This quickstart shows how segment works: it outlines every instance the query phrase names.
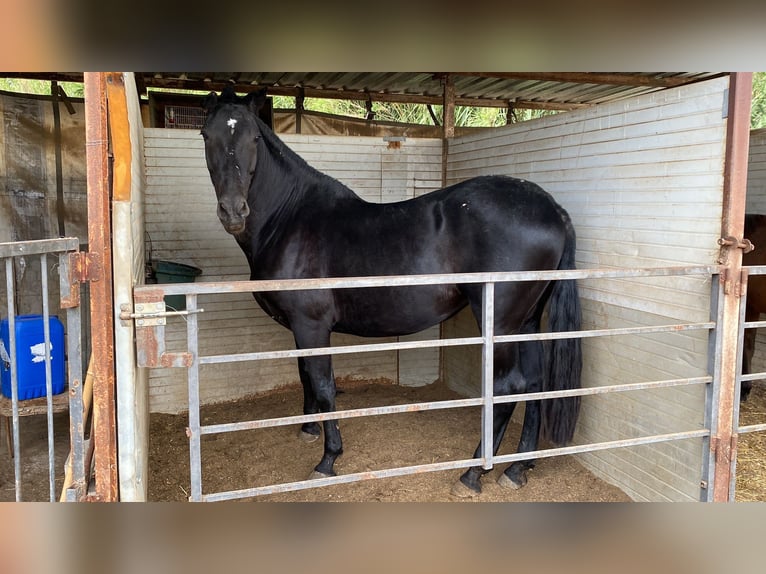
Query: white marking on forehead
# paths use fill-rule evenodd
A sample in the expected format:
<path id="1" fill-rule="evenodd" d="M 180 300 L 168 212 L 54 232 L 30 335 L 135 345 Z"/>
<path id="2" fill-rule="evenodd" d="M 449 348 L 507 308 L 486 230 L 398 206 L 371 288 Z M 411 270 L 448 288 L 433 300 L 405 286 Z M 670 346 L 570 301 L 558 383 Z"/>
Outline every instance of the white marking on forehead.
<path id="1" fill-rule="evenodd" d="M 235 128 L 236 125 L 238 120 L 234 119 L 235 118 L 231 118 L 227 121 L 227 125 L 231 128 L 231 134 L 233 135 Z"/>

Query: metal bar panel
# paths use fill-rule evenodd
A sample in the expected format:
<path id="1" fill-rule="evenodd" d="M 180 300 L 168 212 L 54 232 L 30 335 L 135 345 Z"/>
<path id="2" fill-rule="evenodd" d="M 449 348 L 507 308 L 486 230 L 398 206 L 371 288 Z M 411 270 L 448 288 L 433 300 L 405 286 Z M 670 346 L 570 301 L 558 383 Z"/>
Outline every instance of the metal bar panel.
<path id="1" fill-rule="evenodd" d="M 79 247 L 79 239 L 75 237 L 67 237 L 63 238 L 39 240 L 34 240 L 19 242 L 8 242 L 0 243 L 0 258 L 23 256 L 39 255 L 45 253 L 54 253 L 66 251 L 77 251 Z"/>
<path id="2" fill-rule="evenodd" d="M 91 466 L 85 462 L 85 438 L 84 431 L 82 357 L 81 311 L 79 306 L 66 308 L 67 326 L 67 358 L 69 389 L 70 445 L 70 452 L 72 472 L 72 485 L 65 493 L 65 499 L 69 502 L 79 501 L 86 495 L 87 477 L 86 468 Z M 70 274 L 70 260 L 67 253 L 59 254 L 59 276 L 61 296 L 79 301 L 79 297 L 72 298 L 70 291 L 74 289 L 80 290 L 79 284 L 72 285 L 69 280 Z"/>
<path id="3" fill-rule="evenodd" d="M 198 342 L 197 314 L 193 312 L 197 309 L 197 295 L 187 295 L 186 300 L 187 309 L 192 311 L 187 320 L 187 340 L 188 350 L 192 357 L 192 364 L 188 369 L 189 421 L 189 437 L 191 480 L 191 493 L 189 500 L 193 502 L 198 502 L 202 500 L 201 451 L 200 414 L 199 377 Z"/>
<path id="4" fill-rule="evenodd" d="M 749 271 L 743 266 L 741 273 L 741 295 L 739 305 L 739 316 L 737 342 L 737 356 L 735 376 L 735 398 L 733 404 L 733 414 L 734 436 L 737 435 L 739 426 L 740 406 L 739 398 L 741 393 L 743 361 L 744 340 L 746 321 L 747 289 Z M 736 488 L 736 474 L 737 456 L 732 456 L 730 468 L 729 501 L 734 503 Z"/>
<path id="5" fill-rule="evenodd" d="M 720 327 L 724 311 L 723 301 L 724 287 L 724 282 L 719 275 L 714 275 L 711 284 L 710 312 L 716 326 L 709 334 L 708 343 L 708 370 L 712 377 L 712 384 L 706 388 L 705 402 L 704 425 L 710 432 L 710 437 L 703 439 L 702 452 L 703 458 L 702 463 L 700 501 L 712 501 L 714 493 L 712 482 L 715 475 L 716 459 L 712 451 L 715 446 L 712 442 L 713 430 L 716 426 L 718 413 L 715 405 L 719 391 L 722 363 L 721 355 L 722 341 Z"/>
<path id="6" fill-rule="evenodd" d="M 493 371 L 494 361 L 494 328 L 495 284 L 490 282 L 484 284 L 483 293 L 482 326 L 483 343 L 482 348 L 482 396 L 483 400 L 482 419 L 482 453 L 483 461 L 482 466 L 484 470 L 492 470 L 493 444 L 493 417 L 494 375 Z"/>
<path id="7" fill-rule="evenodd" d="M 48 292 L 47 254 L 43 253 L 40 257 L 43 318 L 44 344 L 44 353 L 46 388 L 46 411 L 48 442 L 49 474 L 49 494 L 50 502 L 55 502 L 56 498 L 55 487 L 55 462 L 53 416 L 53 395 L 51 361 L 51 341 L 49 320 L 50 316 Z"/>
<path id="8" fill-rule="evenodd" d="M 343 475 L 332 477 L 224 492 L 207 494 L 202 497 L 203 501 L 209 502 L 239 499 L 339 484 L 345 484 L 378 478 L 388 478 L 418 473 L 444 471 L 470 467 L 476 465 L 476 459 L 469 459 L 447 462 L 418 465 Z M 516 461 L 582 453 L 603 450 L 690 439 L 708 436 L 707 429 L 672 433 L 638 438 L 603 442 L 585 445 L 533 451 L 495 457 L 495 462 L 499 464 Z"/>
<path id="9" fill-rule="evenodd" d="M 11 383 L 13 442 L 15 485 L 15 492 L 16 502 L 20 502 L 22 497 L 19 424 L 18 397 L 18 377 L 15 326 L 15 296 L 13 266 L 13 260 L 8 258 L 5 265 L 7 294 L 7 302 L 9 329 L 9 346 Z"/>
<path id="10" fill-rule="evenodd" d="M 198 501 L 226 500 L 373 478 L 452 468 L 463 468 L 477 464 L 477 459 L 362 473 L 332 478 L 248 489 L 226 493 L 202 494 L 201 459 L 201 435 L 257 429 L 314 421 L 461 407 L 482 407 L 482 466 L 487 470 L 497 463 L 675 440 L 702 438 L 706 443 L 703 475 L 713 474 L 716 460 L 708 456 L 711 433 L 718 397 L 716 383 L 720 378 L 720 360 L 715 359 L 721 341 L 717 331 L 721 318 L 724 283 L 718 279 L 722 266 L 637 269 L 602 269 L 406 276 L 392 276 L 261 281 L 218 282 L 156 285 L 134 289 L 138 297 L 151 290 L 152 296 L 180 294 L 187 296 L 187 307 L 190 311 L 187 336 L 192 365 L 189 369 L 189 430 L 192 473 L 192 493 L 189 500 Z M 292 290 L 331 289 L 425 285 L 482 282 L 485 293 L 481 337 L 355 345 L 199 357 L 196 337 L 197 315 L 196 296 L 200 294 Z M 293 358 L 297 357 L 483 344 L 482 367 L 482 396 L 478 398 L 360 409 L 204 426 L 200 425 L 199 365 L 242 361 Z M 699 276 L 706 279 L 712 275 L 711 320 L 706 322 L 557 333 L 494 335 L 494 286 L 495 282 L 642 277 Z M 493 344 L 519 341 L 647 334 L 710 330 L 711 374 L 707 376 L 632 384 L 493 397 Z M 676 433 L 496 457 L 493 453 L 492 417 L 495 404 L 559 397 L 592 395 L 697 384 L 708 385 L 707 416 L 709 422 L 704 429 Z"/>

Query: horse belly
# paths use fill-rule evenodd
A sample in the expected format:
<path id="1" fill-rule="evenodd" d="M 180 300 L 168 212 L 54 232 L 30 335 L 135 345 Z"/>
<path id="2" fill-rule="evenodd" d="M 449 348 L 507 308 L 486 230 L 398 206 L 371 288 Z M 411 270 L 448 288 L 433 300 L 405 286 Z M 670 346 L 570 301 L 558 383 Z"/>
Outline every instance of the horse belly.
<path id="1" fill-rule="evenodd" d="M 335 297 L 337 319 L 334 331 L 368 337 L 395 336 L 410 334 L 421 331 L 450 317 L 466 305 L 467 301 L 455 285 L 432 286 L 390 287 L 355 289 L 336 292 Z"/>

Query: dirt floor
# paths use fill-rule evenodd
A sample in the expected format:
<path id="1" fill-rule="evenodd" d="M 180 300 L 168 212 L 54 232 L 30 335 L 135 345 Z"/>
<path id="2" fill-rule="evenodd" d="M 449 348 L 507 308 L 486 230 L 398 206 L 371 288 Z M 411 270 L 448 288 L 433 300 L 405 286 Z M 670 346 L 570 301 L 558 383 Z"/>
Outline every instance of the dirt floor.
<path id="1" fill-rule="evenodd" d="M 21 501 L 50 501 L 50 490 L 47 419 L 45 415 L 33 415 L 19 418 L 21 445 Z M 63 468 L 69 449 L 68 412 L 54 414 L 54 501 L 59 499 L 64 478 Z M 7 439 L 8 435 L 5 420 L 0 419 L 0 502 L 16 501 L 14 470 L 14 460 L 10 455 Z"/>
<path id="2" fill-rule="evenodd" d="M 474 408 L 456 409 L 341 420 L 345 454 L 336 462 L 336 472 L 344 474 L 404 466 L 470 458 L 480 434 L 480 412 Z M 304 480 L 318 462 L 322 451 L 321 440 L 307 445 L 297 438 L 297 426 L 204 436 L 202 442 L 203 494 Z M 629 501 L 628 497 L 617 488 L 598 479 L 571 457 L 541 459 L 529 474 L 529 483 L 519 491 L 502 488 L 494 482 L 506 464 L 484 477 L 482 496 L 470 500 L 486 502 L 513 501 Z M 449 493 L 461 470 L 446 471 L 367 481 L 258 497 L 256 501 L 460 501 Z M 185 433 L 186 417 L 154 414 L 151 420 L 151 432 L 149 498 L 155 501 L 181 501 L 189 499 L 189 448 Z M 298 388 L 285 388 L 251 399 L 205 408 L 202 413 L 203 425 L 301 414 L 303 392 Z M 338 408 L 356 408 L 461 398 L 441 384 L 415 389 L 384 383 L 343 383 L 338 398 Z M 514 452 L 521 426 L 513 424 L 500 453 Z"/>
<path id="3" fill-rule="evenodd" d="M 340 474 L 465 458 L 473 452 L 480 425 L 476 408 L 341 420 L 345 452 L 335 466 Z M 321 456 L 321 442 L 307 444 L 297 439 L 295 426 L 203 437 L 203 492 L 209 493 L 305 479 Z M 495 469 L 483 480 L 484 492 L 474 501 L 628 501 L 626 494 L 595 477 L 570 456 L 539 460 L 529 475 L 529 484 L 517 491 L 501 488 L 494 482 L 502 468 Z M 460 473 L 459 469 L 257 497 L 256 501 L 461 501 L 449 492 Z M 190 487 L 188 439 L 185 434 L 187 415 L 152 414 L 151 425 L 149 498 L 153 501 L 186 501 Z M 49 501 L 47 438 L 47 424 L 44 415 L 21 418 L 23 501 Z M 286 388 L 247 400 L 207 407 L 202 412 L 204 424 L 249 420 L 295 414 L 300 411 L 302 398 L 300 388 Z M 344 383 L 338 398 L 339 409 L 459 398 L 440 384 L 414 389 L 383 383 Z M 741 434 L 738 444 L 736 501 L 766 501 L 766 432 Z M 0 424 L 0 501 L 15 501 L 14 465 L 7 448 L 5 424 Z M 57 499 L 63 482 L 63 467 L 68 451 L 67 413 L 54 415 L 56 469 L 55 490 Z M 741 410 L 742 424 L 766 424 L 766 385 L 758 383 Z M 518 439 L 519 425 L 512 424 L 501 452 L 512 452 Z"/>

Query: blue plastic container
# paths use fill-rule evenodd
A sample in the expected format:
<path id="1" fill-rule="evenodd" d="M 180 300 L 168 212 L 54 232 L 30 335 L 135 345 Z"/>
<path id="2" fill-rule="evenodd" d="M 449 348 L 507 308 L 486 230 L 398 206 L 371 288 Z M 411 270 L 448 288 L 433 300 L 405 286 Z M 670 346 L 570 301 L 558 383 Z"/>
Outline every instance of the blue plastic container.
<path id="1" fill-rule="evenodd" d="M 46 377 L 44 320 L 41 315 L 23 315 L 15 317 L 15 334 L 17 365 L 18 399 L 23 400 L 46 396 Z M 65 384 L 64 328 L 57 316 L 49 316 L 52 391 L 54 395 L 63 392 Z M 10 362 L 10 325 L 8 319 L 3 319 L 0 323 L 0 374 L 2 395 L 12 398 Z"/>

